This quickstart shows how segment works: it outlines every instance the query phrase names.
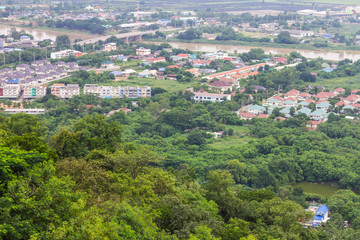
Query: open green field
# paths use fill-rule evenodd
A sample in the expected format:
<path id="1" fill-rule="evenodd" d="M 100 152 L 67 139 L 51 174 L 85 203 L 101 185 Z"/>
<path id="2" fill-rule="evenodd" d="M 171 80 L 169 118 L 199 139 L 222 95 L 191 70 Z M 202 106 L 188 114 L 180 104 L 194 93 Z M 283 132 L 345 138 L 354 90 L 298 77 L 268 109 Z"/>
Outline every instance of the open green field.
<path id="1" fill-rule="evenodd" d="M 305 193 L 313 193 L 326 197 L 328 197 L 332 195 L 340 189 L 330 184 L 324 184 L 305 182 L 301 182 L 303 183 L 298 183 L 293 186 L 296 187 L 301 187 Z"/>
<path id="2" fill-rule="evenodd" d="M 345 88 L 343 87 L 353 89 L 360 88 L 360 75 L 358 75 L 351 77 L 347 77 L 331 79 L 320 81 L 317 82 L 312 85 L 318 86 L 322 86 L 328 89 L 334 89 L 340 87 Z"/>
<path id="3" fill-rule="evenodd" d="M 254 137 L 249 136 L 246 134 L 250 134 L 250 130 L 248 126 L 227 126 L 226 129 L 230 129 L 230 128 L 234 130 L 234 135 L 232 136 L 228 136 L 221 139 L 216 139 L 210 144 L 209 145 L 214 148 L 219 149 L 224 149 L 232 147 L 234 147 L 249 143 L 251 141 L 253 141 L 257 139 Z"/>
<path id="4" fill-rule="evenodd" d="M 135 78 L 133 79 L 125 80 L 110 82 L 112 83 L 105 83 L 102 85 L 111 86 L 148 86 L 154 88 L 162 88 L 169 92 L 175 92 L 182 91 L 190 87 L 196 83 L 197 82 L 183 83 L 177 81 L 169 80 L 160 80 L 153 78 Z"/>

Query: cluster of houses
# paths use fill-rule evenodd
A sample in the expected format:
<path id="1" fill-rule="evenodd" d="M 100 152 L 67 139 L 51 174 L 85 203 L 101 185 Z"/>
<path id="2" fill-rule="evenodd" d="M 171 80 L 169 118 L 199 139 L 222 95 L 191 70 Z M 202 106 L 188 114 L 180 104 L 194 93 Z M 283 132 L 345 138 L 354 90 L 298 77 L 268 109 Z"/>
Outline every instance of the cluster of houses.
<path id="1" fill-rule="evenodd" d="M 331 92 L 327 92 L 323 91 L 313 95 L 306 92 L 301 92 L 295 89 L 289 91 L 283 95 L 278 94 L 267 99 L 263 102 L 262 106 L 256 104 L 247 106 L 241 109 L 238 114 L 241 119 L 264 118 L 268 118 L 273 112 L 277 108 L 282 116 L 281 119 L 293 117 L 293 115 L 304 114 L 311 118 L 311 128 L 315 128 L 320 123 L 327 121 L 328 115 L 332 112 L 335 114 L 344 113 L 342 114 L 355 113 L 360 113 L 360 104 L 358 103 L 360 100 L 360 90 L 358 89 L 351 91 L 351 95 L 344 97 L 345 89 L 341 88 L 338 88 Z M 338 98 L 341 100 L 334 104 L 331 104 L 329 100 L 333 98 Z"/>
<path id="2" fill-rule="evenodd" d="M 38 61 L 33 61 L 30 65 L 26 64 L 21 64 L 17 65 L 15 70 L 8 68 L 0 69 L 0 98 L 15 99 L 19 98 L 22 92 L 24 97 L 28 99 L 41 97 L 45 95 L 46 87 L 40 85 L 48 82 L 67 77 L 69 73 L 85 68 L 80 68 L 77 63 L 72 62 L 66 63 L 61 61 L 57 62 L 53 65 L 47 60 L 40 60 Z"/>

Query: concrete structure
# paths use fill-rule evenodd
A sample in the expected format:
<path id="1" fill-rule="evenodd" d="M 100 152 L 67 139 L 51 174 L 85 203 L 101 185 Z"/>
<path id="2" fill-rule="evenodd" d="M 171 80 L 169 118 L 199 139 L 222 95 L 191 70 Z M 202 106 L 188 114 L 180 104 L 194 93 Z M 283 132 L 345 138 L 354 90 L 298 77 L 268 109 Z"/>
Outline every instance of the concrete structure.
<path id="1" fill-rule="evenodd" d="M 38 98 L 43 97 L 46 95 L 46 86 L 36 85 L 29 85 L 25 87 L 24 86 L 23 93 L 23 97 L 26 99 Z"/>
<path id="2" fill-rule="evenodd" d="M 66 84 L 68 85 L 62 84 L 53 84 L 51 87 L 51 94 L 63 99 L 67 99 L 71 98 L 76 95 L 80 95 L 80 89 L 78 84 Z"/>
<path id="3" fill-rule="evenodd" d="M 123 98 L 125 97 L 130 98 L 151 97 L 151 88 L 149 87 L 121 87 L 103 86 L 99 86 L 96 84 L 86 84 L 84 87 L 84 94 L 92 94 L 102 98 Z"/>
<path id="4" fill-rule="evenodd" d="M 9 114 L 24 113 L 34 115 L 43 114 L 45 113 L 45 109 L 5 109 L 4 112 Z"/>
<path id="5" fill-rule="evenodd" d="M 20 85 L 18 84 L 5 84 L 4 86 L 0 86 L 0 98 L 16 99 L 17 98 L 20 96 Z"/>
<path id="6" fill-rule="evenodd" d="M 139 56 L 143 56 L 152 54 L 151 53 L 151 49 L 146 49 L 141 47 L 141 48 L 136 49 L 136 54 Z"/>
<path id="7" fill-rule="evenodd" d="M 74 50 L 62 50 L 64 51 L 55 52 L 51 53 L 51 58 L 54 59 L 59 59 L 71 56 L 80 57 L 83 55 L 82 52 Z"/>
<path id="8" fill-rule="evenodd" d="M 104 51 L 111 52 L 109 51 L 117 50 L 117 48 L 116 43 L 108 43 L 104 45 Z"/>
<path id="9" fill-rule="evenodd" d="M 193 98 L 195 101 L 196 102 L 210 101 L 213 102 L 221 102 L 225 100 L 231 100 L 231 95 L 229 94 L 219 94 L 204 92 L 194 92 L 194 96 Z"/>

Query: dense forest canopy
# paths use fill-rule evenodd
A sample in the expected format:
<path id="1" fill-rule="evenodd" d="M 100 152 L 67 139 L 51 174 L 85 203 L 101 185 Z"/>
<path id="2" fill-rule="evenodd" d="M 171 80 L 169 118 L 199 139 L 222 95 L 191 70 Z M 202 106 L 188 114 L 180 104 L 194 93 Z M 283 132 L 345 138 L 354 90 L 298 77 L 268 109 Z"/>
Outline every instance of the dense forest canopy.
<path id="1" fill-rule="evenodd" d="M 267 119 L 240 120 L 234 112 L 240 106 L 235 100 L 218 103 L 194 103 L 191 99 L 191 94 L 161 92 L 150 99 L 139 99 L 137 108 L 127 99 L 104 99 L 83 95 L 62 102 L 51 95 L 28 103 L 28 107 L 43 107 L 47 109 L 47 113 L 39 117 L 22 114 L 0 116 L 0 159 L 1 165 L 0 184 L 0 235 L 2 239 L 233 239 L 349 239 L 358 236 L 360 216 L 354 209 L 360 202 L 360 197 L 350 189 L 359 192 L 359 124 L 336 116 L 320 126 L 317 132 L 306 130 L 307 117 L 302 115 L 281 122 Z M 225 130 L 230 137 L 239 126 L 249 129 L 250 142 L 221 149 L 212 147 L 213 137 L 207 132 Z M 312 214 L 304 210 L 312 200 L 327 204 L 331 210 L 331 218 L 327 225 L 316 230 L 302 227 L 301 222 L 312 218 Z M 292 184 L 303 181 L 314 182 L 335 182 L 344 189 L 329 197 L 306 193 Z M 118 112 L 108 117 L 103 114 L 120 107 L 132 108 L 132 113 Z M 343 220 L 351 222 L 351 229 L 344 230 Z"/>

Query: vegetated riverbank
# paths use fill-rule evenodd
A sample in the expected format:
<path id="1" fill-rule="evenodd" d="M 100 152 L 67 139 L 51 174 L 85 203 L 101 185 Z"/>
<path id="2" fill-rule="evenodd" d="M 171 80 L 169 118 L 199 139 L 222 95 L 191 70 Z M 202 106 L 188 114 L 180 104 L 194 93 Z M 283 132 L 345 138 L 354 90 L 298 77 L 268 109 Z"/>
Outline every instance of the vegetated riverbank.
<path id="1" fill-rule="evenodd" d="M 249 52 L 253 48 L 262 48 L 266 54 L 277 55 L 287 55 L 294 51 L 298 52 L 305 57 L 311 59 L 322 58 L 326 60 L 333 61 L 340 61 L 346 58 L 350 59 L 355 61 L 360 59 L 360 51 L 336 50 L 331 51 L 326 49 L 320 49 L 312 50 L 304 49 L 284 48 L 280 48 L 260 46 L 234 45 L 199 43 L 189 42 L 191 43 L 182 42 L 160 41 L 148 41 L 148 43 L 159 44 L 163 43 L 167 43 L 176 48 L 186 49 L 197 52 L 208 52 L 225 51 L 231 53 L 240 53 Z"/>
<path id="2" fill-rule="evenodd" d="M 328 51 L 332 51 L 337 50 L 341 51 L 346 50 L 352 50 L 359 51 L 360 53 L 360 46 L 330 46 L 326 48 L 318 48 L 312 45 L 306 44 L 281 44 L 269 42 L 253 42 L 235 41 L 231 40 L 227 41 L 213 40 L 200 39 L 192 40 L 170 39 L 164 40 L 151 39 L 147 39 L 146 41 L 161 42 L 166 42 L 170 43 L 170 42 L 193 43 L 216 44 L 221 45 L 230 45 L 243 46 L 260 47 L 279 48 L 294 49 L 305 50 Z"/>
<path id="3" fill-rule="evenodd" d="M 39 40 L 48 39 L 55 40 L 57 36 L 63 35 L 65 34 L 69 36 L 70 40 L 80 39 L 85 40 L 93 38 L 100 36 L 98 35 L 89 33 L 89 32 L 70 30 L 61 28 L 57 28 L 35 27 L 31 27 L 22 25 L 21 23 L 5 22 L 1 21 L 3 22 L 0 22 L 0 34 L 7 34 L 12 28 L 16 28 L 18 30 L 23 30 L 27 33 L 33 35 L 35 40 Z"/>

